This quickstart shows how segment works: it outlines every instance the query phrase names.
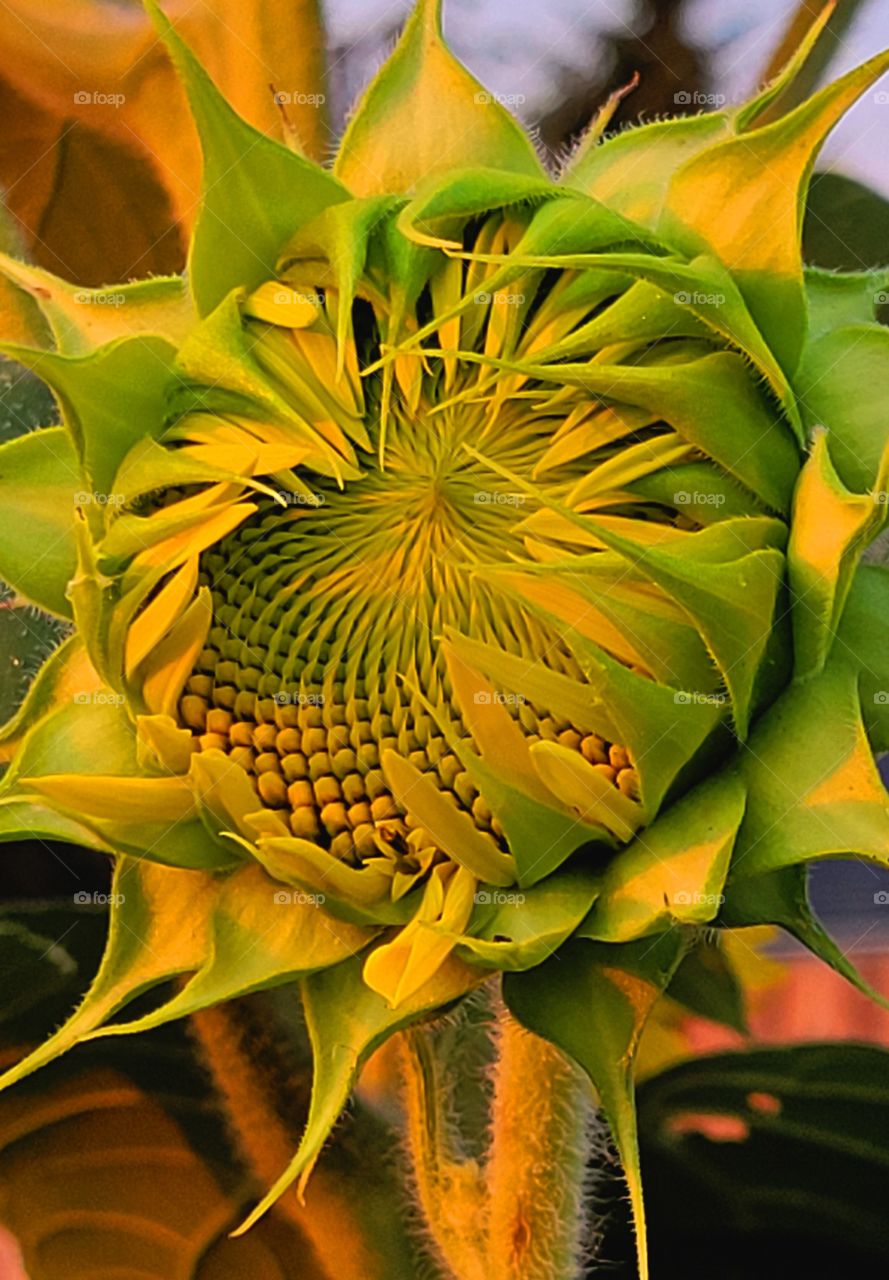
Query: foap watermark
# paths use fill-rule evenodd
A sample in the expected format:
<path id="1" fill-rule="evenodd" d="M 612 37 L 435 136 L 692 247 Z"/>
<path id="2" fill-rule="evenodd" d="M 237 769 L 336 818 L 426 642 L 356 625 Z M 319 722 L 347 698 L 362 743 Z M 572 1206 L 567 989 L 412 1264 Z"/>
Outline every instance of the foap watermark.
<path id="1" fill-rule="evenodd" d="M 74 300 L 77 304 L 114 307 L 114 308 L 122 306 L 126 303 L 126 295 L 120 291 L 98 290 L 84 290 L 77 292 L 74 296 Z"/>
<path id="2" fill-rule="evenodd" d="M 310 893 L 297 890 L 277 890 L 273 896 L 274 905 L 323 906 L 326 900 L 324 893 Z"/>
<path id="3" fill-rule="evenodd" d="M 276 491 L 276 498 L 281 505 L 294 506 L 320 507 L 324 505 L 326 501 L 325 495 L 321 494 L 284 491 Z"/>
<path id="4" fill-rule="evenodd" d="M 120 108 L 126 101 L 126 95 L 119 93 L 111 93 L 97 90 L 91 91 L 80 90 L 73 95 L 73 101 L 78 106 L 89 105 L 110 106 L 116 109 Z"/>
<path id="5" fill-rule="evenodd" d="M 108 690 L 99 690 L 97 691 L 76 693 L 73 697 L 73 702 L 78 705 L 111 706 L 120 706 L 125 704 L 127 700 L 125 695 Z"/>
<path id="6" fill-rule="evenodd" d="M 726 498 L 723 494 L 694 491 L 679 491 L 673 494 L 673 502 L 676 507 L 688 505 L 693 506 L 705 505 L 719 506 L 725 503 Z"/>
<path id="7" fill-rule="evenodd" d="M 326 102 L 326 96 L 322 93 L 306 93 L 299 91 L 276 91 L 274 95 L 274 103 L 279 106 L 323 106 Z"/>
<path id="8" fill-rule="evenodd" d="M 522 293 L 514 293 L 503 291 L 490 292 L 481 290 L 473 294 L 473 302 L 477 305 L 494 305 L 515 306 L 522 305 L 527 297 Z"/>
<path id="9" fill-rule="evenodd" d="M 325 299 L 322 293 L 315 291 L 305 291 L 293 289 L 281 289 L 274 292 L 273 297 L 274 302 L 281 305 L 299 303 L 317 307 L 323 306 Z"/>
<path id="10" fill-rule="evenodd" d="M 478 105 L 498 105 L 508 107 L 522 106 L 527 100 L 526 95 L 518 93 L 510 94 L 504 94 L 486 91 L 479 91 L 474 96 L 474 102 Z"/>
<path id="11" fill-rule="evenodd" d="M 509 892 L 501 890 L 478 890 L 474 895 L 473 901 L 478 905 L 524 905 L 527 896 L 520 892 Z"/>
<path id="12" fill-rule="evenodd" d="M 82 507 L 91 505 L 115 507 L 122 506 L 125 501 L 125 495 L 117 493 L 106 493 L 79 491 L 74 494 L 75 506 Z"/>
<path id="13" fill-rule="evenodd" d="M 674 104 L 678 106 L 719 107 L 723 106 L 727 100 L 726 95 L 695 90 L 693 91 L 681 90 L 673 95 Z"/>
<path id="14" fill-rule="evenodd" d="M 676 705 L 686 705 L 690 704 L 701 705 L 724 705 L 727 701 L 727 695 L 723 693 L 706 694 L 688 691 L 677 691 L 672 699 Z"/>
<path id="15" fill-rule="evenodd" d="M 78 905 L 108 905 L 121 906 L 126 900 L 125 895 L 121 893 L 109 893 L 78 891 L 73 896 L 74 903 Z"/>
<path id="16" fill-rule="evenodd" d="M 726 295 L 718 292 L 709 293 L 695 290 L 696 291 L 678 291 L 674 293 L 673 298 L 674 302 L 680 305 L 705 306 L 723 306 L 726 301 Z"/>
<path id="17" fill-rule="evenodd" d="M 494 505 L 517 506 L 523 505 L 526 500 L 526 494 L 487 490 L 479 490 L 474 492 L 473 499 L 474 503 L 480 505 Z"/>
<path id="18" fill-rule="evenodd" d="M 324 693 L 300 693 L 280 691 L 272 695 L 272 700 L 279 705 L 308 706 L 324 706 L 326 700 Z"/>
<path id="19" fill-rule="evenodd" d="M 473 697 L 473 702 L 478 705 L 494 705 L 492 704 L 511 706 L 523 705 L 526 701 L 525 695 L 489 690 L 476 691 Z"/>
<path id="20" fill-rule="evenodd" d="M 726 899 L 724 894 L 708 894 L 697 891 L 680 891 L 673 895 L 673 903 L 682 906 L 706 906 L 711 907 L 724 905 Z"/>

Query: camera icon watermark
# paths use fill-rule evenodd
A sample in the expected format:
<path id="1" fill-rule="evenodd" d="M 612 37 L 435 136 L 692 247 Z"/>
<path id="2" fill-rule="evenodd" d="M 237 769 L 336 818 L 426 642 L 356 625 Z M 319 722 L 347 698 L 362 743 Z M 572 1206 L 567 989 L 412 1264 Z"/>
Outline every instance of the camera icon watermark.
<path id="1" fill-rule="evenodd" d="M 679 491 L 673 494 L 673 504 L 677 507 L 689 505 L 693 506 L 708 505 L 717 507 L 723 505 L 727 498 L 722 494 L 696 491 L 692 492 L 686 491 Z"/>
<path id="2" fill-rule="evenodd" d="M 889 691 L 880 690 L 875 693 L 873 697 L 873 702 L 878 705 L 889 705 Z"/>
<path id="3" fill-rule="evenodd" d="M 99 91 L 82 91 L 74 92 L 73 100 L 76 105 L 91 105 L 110 106 L 119 109 L 126 101 L 126 95 L 118 93 L 110 93 Z"/>
<path id="4" fill-rule="evenodd" d="M 272 695 L 272 700 L 277 704 L 283 706 L 289 705 L 296 706 L 315 706 L 324 707 L 326 699 L 324 693 L 293 693 L 281 690 Z"/>
<path id="5" fill-rule="evenodd" d="M 309 893 L 298 890 L 277 890 L 272 897 L 275 905 L 323 906 L 327 897 L 322 893 Z"/>
<path id="6" fill-rule="evenodd" d="M 274 91 L 274 103 L 279 106 L 303 105 L 314 106 L 323 106 L 326 101 L 326 96 L 322 93 L 310 93 L 283 91 Z"/>
<path id="7" fill-rule="evenodd" d="M 676 291 L 673 296 L 674 302 L 680 305 L 705 306 L 723 306 L 726 301 L 726 295 L 718 292 L 710 293 L 699 291 Z"/>
<path id="8" fill-rule="evenodd" d="M 879 91 L 874 94 L 874 101 L 879 105 L 885 105 L 889 104 L 889 92 L 882 90 L 884 91 Z"/>
<path id="9" fill-rule="evenodd" d="M 524 504 L 526 500 L 526 495 L 519 493 L 512 493 L 489 490 L 480 490 L 473 493 L 473 502 L 478 505 L 486 505 L 519 506 Z"/>
<path id="10" fill-rule="evenodd" d="M 120 292 L 101 290 L 81 290 L 74 295 L 74 302 L 83 305 L 92 305 L 114 307 L 114 308 L 122 306 L 126 303 L 126 295 Z"/>
<path id="11" fill-rule="evenodd" d="M 473 695 L 473 702 L 477 705 L 498 705 L 515 706 L 524 705 L 527 701 L 524 695 L 498 691 L 480 690 Z"/>
<path id="12" fill-rule="evenodd" d="M 478 105 L 499 105 L 507 107 L 519 107 L 527 101 L 526 95 L 518 93 L 514 94 L 503 94 L 485 91 L 478 91 L 474 96 L 474 102 Z"/>
<path id="13" fill-rule="evenodd" d="M 78 705 L 121 706 L 127 701 L 125 695 L 107 690 L 100 690 L 91 692 L 78 692 L 73 697 L 73 702 Z"/>
<path id="14" fill-rule="evenodd" d="M 673 95 L 674 104 L 678 106 L 692 106 L 717 108 L 723 106 L 727 100 L 726 96 L 722 94 L 705 92 L 697 90 L 693 91 L 681 90 Z"/>
<path id="15" fill-rule="evenodd" d="M 884 289 L 876 292 L 873 299 L 875 306 L 885 306 L 889 305 L 889 290 Z"/>
<path id="16" fill-rule="evenodd" d="M 727 701 L 727 695 L 723 693 L 719 694 L 705 694 L 689 691 L 677 691 L 672 699 L 676 705 L 724 705 Z"/>
<path id="17" fill-rule="evenodd" d="M 697 906 L 718 907 L 725 903 L 725 894 L 706 894 L 699 891 L 679 891 L 672 896 L 673 903 L 678 906 Z"/>
<path id="18" fill-rule="evenodd" d="M 874 893 L 873 900 L 875 905 L 889 905 L 889 891 L 881 890 Z"/>
<path id="19" fill-rule="evenodd" d="M 76 506 L 81 507 L 92 505 L 114 507 L 123 506 L 126 497 L 122 494 L 79 491 L 74 494 L 74 501 Z"/>

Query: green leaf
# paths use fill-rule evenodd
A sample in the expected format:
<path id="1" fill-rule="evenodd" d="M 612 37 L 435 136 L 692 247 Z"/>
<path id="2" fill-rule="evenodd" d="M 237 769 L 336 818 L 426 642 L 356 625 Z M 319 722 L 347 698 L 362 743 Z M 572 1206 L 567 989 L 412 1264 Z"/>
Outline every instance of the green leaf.
<path id="1" fill-rule="evenodd" d="M 472 166 L 507 170 L 543 177 L 542 166 L 522 128 L 451 54 L 441 34 L 441 0 L 418 0 L 395 49 L 367 90 L 345 132 L 335 161 L 334 174 L 357 196 L 410 191 L 433 173 Z"/>
<path id="2" fill-rule="evenodd" d="M 97 975 L 80 1005 L 61 1028 L 0 1077 L 0 1088 L 6 1089 L 67 1052 L 137 995 L 178 974 L 199 969 L 207 950 L 207 921 L 216 890 L 211 876 L 196 872 L 188 873 L 122 858 L 117 863 L 111 893 L 111 917 L 105 953 Z"/>
<path id="3" fill-rule="evenodd" d="M 801 212 L 814 159 L 828 133 L 857 98 L 889 68 L 889 53 L 879 55 L 852 71 L 779 120 L 712 145 L 681 165 L 671 180 L 661 231 L 688 253 L 712 252 L 732 271 L 758 325 L 789 375 L 797 368 L 804 341 L 806 312 L 799 238 Z"/>
<path id="4" fill-rule="evenodd" d="M 304 1012 L 312 1045 L 314 1072 L 310 1111 L 300 1146 L 291 1163 L 238 1230 L 239 1235 L 248 1230 L 298 1178 L 302 1190 L 333 1127 L 343 1109 L 363 1063 L 371 1053 L 396 1031 L 434 1010 L 438 1011 L 462 996 L 480 980 L 478 974 L 452 957 L 410 998 L 395 1009 L 362 981 L 363 960 L 355 958 L 314 974 L 301 983 Z"/>
<path id="5" fill-rule="evenodd" d="M 138 1033 L 239 996 L 293 981 L 301 976 L 333 965 L 357 954 L 372 940 L 377 931 L 352 925 L 330 916 L 316 896 L 285 889 L 254 864 L 236 871 L 221 881 L 211 909 L 206 950 L 199 970 L 178 994 L 152 1012 L 134 1020 L 99 1028 L 85 1038 Z"/>
<path id="6" fill-rule="evenodd" d="M 201 143 L 204 162 L 201 207 L 190 251 L 189 276 L 199 314 L 206 315 L 235 287 L 254 288 L 274 274 L 274 265 L 285 242 L 295 231 L 329 205 L 347 197 L 347 192 L 329 173 L 253 128 L 235 113 L 154 0 L 144 2 L 170 53 L 185 87 Z"/>
<path id="7" fill-rule="evenodd" d="M 76 551 L 73 527 L 75 495 L 81 486 L 78 462 L 69 437 L 64 428 L 52 427 L 32 432 L 0 446 L 0 575 L 18 594 L 61 617 L 71 618 L 71 607 L 66 595 L 67 586 L 76 569 Z"/>
<path id="8" fill-rule="evenodd" d="M 679 966 L 667 990 L 667 995 L 693 1014 L 722 1024 L 743 1035 L 748 1034 L 743 987 L 716 935 L 715 940 L 703 940 L 691 949 Z"/>
<path id="9" fill-rule="evenodd" d="M 107 505 L 114 500 L 113 482 L 118 465 L 141 436 L 159 436 L 166 425 L 165 412 L 166 395 L 171 381 L 174 350 L 165 339 L 149 336 L 117 340 L 84 356 L 68 356 L 5 345 L 4 350 L 38 374 L 52 389 L 59 400 L 65 422 L 81 458 L 83 483 L 91 487 L 80 505 Z"/>
<path id="10" fill-rule="evenodd" d="M 42 311 L 59 354 L 83 355 L 106 343 L 124 337 L 151 333 L 179 345 L 197 318 L 183 277 L 160 277 L 98 288 L 84 288 L 8 255 L 0 253 L 0 274 L 31 296 Z"/>
<path id="11" fill-rule="evenodd" d="M 834 661 L 819 675 L 789 688 L 758 724 L 740 758 L 740 769 L 748 788 L 748 807 L 738 836 L 732 874 L 745 878 L 814 859 L 857 854 L 889 867 L 889 797 L 877 772 L 860 713 L 857 668 Z"/>
<path id="12" fill-rule="evenodd" d="M 804 352 L 796 383 L 807 426 L 823 425 L 827 428 L 831 458 L 842 482 L 853 492 L 867 492 L 876 484 L 889 433 L 885 408 L 889 394 L 889 330 L 874 323 L 860 323 L 836 328 L 809 343 Z"/>
<path id="13" fill-rule="evenodd" d="M 745 787 L 737 777 L 727 773 L 698 786 L 670 808 L 611 861 L 604 875 L 601 892 L 590 914 L 579 929 L 579 935 L 613 943 L 628 942 L 679 924 L 705 924 L 715 918 L 723 901 L 723 889 L 737 832 L 744 814 Z"/>
<path id="14" fill-rule="evenodd" d="M 476 893 L 477 908 L 469 927 L 472 935 L 461 940 L 455 954 L 469 963 L 496 970 L 508 971 L 532 968 L 550 957 L 574 931 L 589 910 L 598 891 L 599 877 L 595 872 L 565 869 L 549 876 L 540 883 L 525 890 L 504 891 L 481 889 Z"/>
<path id="15" fill-rule="evenodd" d="M 878 565 L 864 565 L 859 568 L 853 579 L 834 650 L 835 657 L 846 659 L 860 671 L 859 679 L 862 713 L 869 738 L 875 750 L 889 750 L 889 648 L 886 644 L 886 636 L 889 631 L 889 569 Z"/>
<path id="16" fill-rule="evenodd" d="M 809 189 L 802 231 L 804 259 L 808 262 L 829 270 L 859 272 L 866 268 L 884 268 L 889 260 L 889 202 L 885 197 L 847 175 L 826 171 L 814 174 Z"/>
<path id="17" fill-rule="evenodd" d="M 745 927 L 765 924 L 780 926 L 869 998 L 888 1008 L 889 1002 L 865 980 L 843 950 L 824 929 L 811 910 L 808 898 L 808 874 L 805 866 L 787 866 L 775 871 L 752 877 L 730 877 L 726 890 L 726 901 L 721 913 L 720 924 L 730 927 Z"/>
<path id="18" fill-rule="evenodd" d="M 579 941 L 569 942 L 552 959 L 525 973 L 504 975 L 504 999 L 514 1016 L 533 1032 L 553 1042 L 584 1069 L 596 1088 L 622 1160 L 629 1187 L 636 1230 L 640 1280 L 649 1280 L 644 1204 L 642 1196 L 633 1083 L 633 1064 L 641 1033 L 653 1007 L 670 982 L 686 948 L 682 930 L 675 929 L 652 939 L 620 946 Z"/>
<path id="19" fill-rule="evenodd" d="M 869 1259 L 884 1257 L 888 1242 L 884 1197 L 889 1137 L 889 1055 L 881 1048 L 840 1043 L 755 1049 L 747 1052 L 715 1055 L 681 1064 L 647 1081 L 639 1090 L 640 1127 L 645 1137 L 645 1157 L 652 1170 L 651 1187 L 657 1183 L 660 1221 L 668 1214 L 681 1224 L 691 1205 L 695 1215 L 688 1228 L 699 1236 L 702 1222 L 713 1224 L 704 1241 L 718 1239 L 720 1249 L 738 1235 L 761 1254 L 774 1239 L 834 1240 L 845 1257 L 852 1241 Z M 708 1125 L 736 1128 L 735 1141 L 709 1136 Z"/>

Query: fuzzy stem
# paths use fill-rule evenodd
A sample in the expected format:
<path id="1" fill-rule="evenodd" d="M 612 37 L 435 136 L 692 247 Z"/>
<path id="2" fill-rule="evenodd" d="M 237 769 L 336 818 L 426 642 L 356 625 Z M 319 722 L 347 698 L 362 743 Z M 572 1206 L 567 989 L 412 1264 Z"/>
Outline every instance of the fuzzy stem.
<path id="1" fill-rule="evenodd" d="M 487 1280 L 483 1243 L 485 1224 L 485 1194 L 477 1161 L 459 1158 L 447 1115 L 443 1088 L 436 1060 L 429 1043 L 421 1031 L 404 1034 L 401 1040 L 406 1143 L 414 1190 L 440 1266 L 455 1280 Z"/>
<path id="2" fill-rule="evenodd" d="M 486 1169 L 490 1210 L 488 1229 L 488 1280 L 572 1280 L 585 1274 L 589 1227 L 585 1204 L 592 1114 L 590 1088 L 580 1072 L 553 1045 L 523 1028 L 504 1010 L 499 1011 L 496 1032 L 498 1055 L 495 1069 L 490 1148 Z"/>
<path id="3" fill-rule="evenodd" d="M 275 1104 L 307 1097 L 308 1087 L 285 1061 L 274 1039 L 257 1022 L 256 1011 L 237 1001 L 195 1014 L 189 1023 L 241 1151 L 261 1186 L 272 1185 L 292 1157 L 298 1138 Z M 374 1280 L 386 1273 L 381 1261 L 367 1245 L 335 1178 L 320 1168 L 315 1170 L 304 1205 L 293 1188 L 286 1192 L 275 1207 L 300 1229 L 311 1248 L 312 1257 L 300 1259 L 300 1274 L 307 1280 Z"/>
<path id="4" fill-rule="evenodd" d="M 483 1164 L 460 1155 L 450 1117 L 444 1075 L 433 1040 L 422 1030 L 404 1035 L 403 1072 L 407 1145 L 416 1197 L 440 1263 L 455 1280 L 575 1280 L 585 1274 L 590 1238 L 586 1201 L 593 1111 L 589 1086 L 582 1074 L 551 1044 L 525 1030 L 500 1005 L 496 1015 L 489 1140 Z"/>

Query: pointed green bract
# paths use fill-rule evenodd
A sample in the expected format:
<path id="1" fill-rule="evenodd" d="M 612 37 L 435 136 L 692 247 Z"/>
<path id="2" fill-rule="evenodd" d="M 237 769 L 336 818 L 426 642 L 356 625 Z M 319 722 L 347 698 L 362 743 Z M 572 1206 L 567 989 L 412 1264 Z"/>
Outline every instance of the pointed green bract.
<path id="1" fill-rule="evenodd" d="M 200 137 L 204 161 L 201 206 L 189 256 L 189 277 L 197 309 L 205 315 L 234 287 L 255 286 L 268 277 L 287 238 L 329 204 L 346 198 L 347 193 L 329 173 L 254 129 L 235 113 L 154 0 L 143 0 L 176 65 L 183 82 Z"/>
<path id="2" fill-rule="evenodd" d="M 473 165 L 542 176 L 542 167 L 524 131 L 502 106 L 452 57 L 441 36 L 441 0 L 419 0 L 396 48 L 366 92 L 342 139 L 333 171 L 352 193 L 359 196 L 411 190 L 434 173 Z"/>

